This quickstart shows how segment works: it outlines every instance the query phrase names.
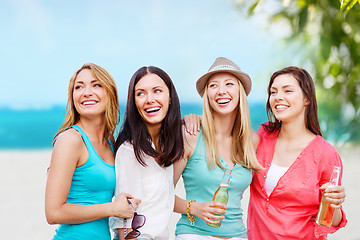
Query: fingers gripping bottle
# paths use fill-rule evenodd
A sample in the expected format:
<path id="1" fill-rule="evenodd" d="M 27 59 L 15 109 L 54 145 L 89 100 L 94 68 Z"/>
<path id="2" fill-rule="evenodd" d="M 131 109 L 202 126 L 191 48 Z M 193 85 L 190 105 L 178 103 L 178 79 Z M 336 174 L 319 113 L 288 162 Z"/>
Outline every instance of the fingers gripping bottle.
<path id="1" fill-rule="evenodd" d="M 228 191 L 229 183 L 230 179 L 231 171 L 227 169 L 225 169 L 223 177 L 221 183 L 219 187 L 214 194 L 213 197 L 212 201 L 220 202 L 226 205 L 227 205 L 228 200 L 229 196 Z M 212 224 L 206 223 L 210 226 L 215 227 L 217 228 L 221 226 L 222 220 L 220 220 L 219 223 L 215 224 Z M 215 213 L 211 213 L 214 215 L 220 216 L 222 214 Z M 210 220 L 217 221 L 213 219 L 212 219 Z"/>
<path id="2" fill-rule="evenodd" d="M 319 209 L 317 216 L 316 221 L 317 224 L 330 227 L 332 224 L 333 217 L 334 211 L 335 209 L 330 206 L 330 202 L 326 201 L 326 196 L 325 198 L 323 194 L 321 201 Z M 328 187 L 333 186 L 338 186 L 340 177 L 341 167 L 334 166 L 333 170 Z"/>

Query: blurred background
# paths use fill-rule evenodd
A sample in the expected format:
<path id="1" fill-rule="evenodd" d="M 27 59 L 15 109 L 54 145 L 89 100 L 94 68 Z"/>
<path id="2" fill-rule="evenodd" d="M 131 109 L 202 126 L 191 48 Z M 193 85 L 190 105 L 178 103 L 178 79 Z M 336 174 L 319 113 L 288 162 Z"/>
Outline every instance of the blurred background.
<path id="1" fill-rule="evenodd" d="M 253 81 L 253 87 L 248 99 L 252 124 L 255 130 L 267 119 L 265 110 L 267 82 L 274 71 L 290 65 L 296 65 L 309 71 L 315 80 L 319 107 L 319 116 L 324 137 L 338 149 L 344 161 L 344 184 L 347 189 L 347 200 L 344 204 L 349 220 L 349 225 L 328 239 L 360 239 L 360 232 L 355 226 L 359 224 L 355 216 L 360 214 L 356 201 L 360 196 L 357 183 L 354 178 L 359 167 L 358 158 L 360 149 L 360 0 L 319 0 L 315 1 L 293 0 L 216 0 L 180 1 L 167 0 L 98 1 L 94 0 L 60 1 L 25 0 L 0 0 L 1 37 L 0 42 L 1 83 L 0 108 L 0 186 L 5 195 L 0 200 L 0 223 L 10 227 L 0 231 L 0 239 L 19 239 L 23 237 L 16 221 L 19 217 L 32 219 L 25 230 L 29 239 L 50 239 L 55 227 L 47 225 L 43 210 L 43 194 L 46 178 L 46 169 L 50 161 L 52 138 L 62 123 L 66 108 L 68 82 L 73 73 L 86 62 L 93 62 L 107 69 L 115 79 L 118 88 L 122 115 L 126 102 L 128 83 L 133 73 L 142 66 L 153 65 L 164 69 L 173 80 L 180 98 L 182 114 L 196 113 L 201 114 L 201 99 L 196 92 L 195 85 L 197 78 L 206 72 L 216 58 L 220 56 L 227 57 L 239 65 L 242 70 L 250 75 Z"/>

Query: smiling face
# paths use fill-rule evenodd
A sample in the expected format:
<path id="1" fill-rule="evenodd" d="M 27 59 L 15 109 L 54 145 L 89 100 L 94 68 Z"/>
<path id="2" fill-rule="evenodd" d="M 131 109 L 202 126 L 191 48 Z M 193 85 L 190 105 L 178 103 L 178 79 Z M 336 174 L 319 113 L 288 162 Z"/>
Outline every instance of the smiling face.
<path id="1" fill-rule="evenodd" d="M 84 69 L 79 72 L 76 78 L 73 90 L 73 100 L 75 108 L 79 115 L 83 117 L 93 117 L 97 115 L 104 115 L 106 108 L 107 97 L 106 92 L 100 81 L 96 80 L 89 69 Z"/>
<path id="2" fill-rule="evenodd" d="M 164 119 L 168 112 L 170 101 L 170 97 L 169 90 L 166 84 L 158 75 L 150 73 L 145 75 L 136 83 L 134 91 L 135 93 L 135 104 L 139 113 L 148 129 L 154 127 L 160 127 Z"/>
<path id="3" fill-rule="evenodd" d="M 293 75 L 289 74 L 283 74 L 276 77 L 273 82 L 270 89 L 270 94 L 269 101 L 271 109 L 276 118 L 284 123 L 289 122 L 298 118 L 305 119 L 305 109 L 308 104 L 308 100 L 304 96 L 303 92 L 298 82 Z"/>
<path id="4" fill-rule="evenodd" d="M 233 75 L 229 73 L 216 73 L 209 78 L 207 85 L 207 95 L 209 102 L 210 106 L 213 110 L 215 114 L 224 114 L 235 113 L 239 105 L 240 84 L 238 79 Z"/>

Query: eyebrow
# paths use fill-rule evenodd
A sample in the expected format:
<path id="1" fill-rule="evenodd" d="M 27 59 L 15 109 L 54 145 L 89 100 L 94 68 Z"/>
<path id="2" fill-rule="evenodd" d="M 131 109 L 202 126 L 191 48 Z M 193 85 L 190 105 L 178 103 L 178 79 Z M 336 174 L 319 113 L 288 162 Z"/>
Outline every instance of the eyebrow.
<path id="1" fill-rule="evenodd" d="M 160 85 L 156 85 L 158 86 L 155 86 L 151 89 L 154 90 L 152 89 L 162 88 L 163 90 L 164 87 Z M 143 88 L 139 88 L 134 90 L 136 91 L 134 92 L 138 91 L 142 91 L 146 90 Z"/>
<path id="2" fill-rule="evenodd" d="M 281 88 L 294 87 L 296 86 L 293 85 L 284 85 L 286 86 L 281 86 Z M 273 87 L 273 86 L 269 89 L 274 89 L 272 88 L 277 89 L 279 89 L 277 87 Z"/>
<path id="3" fill-rule="evenodd" d="M 90 83 L 99 82 L 99 80 L 95 79 L 93 79 L 93 81 L 92 79 Z M 77 80 L 76 79 L 75 83 L 82 83 L 83 85 L 84 81 L 78 80 Z"/>
<path id="4" fill-rule="evenodd" d="M 239 80 L 231 78 L 226 78 L 228 79 L 224 79 L 224 82 L 232 81 L 235 82 L 239 81 Z M 221 81 L 219 80 L 218 80 L 212 79 L 214 80 L 209 80 L 208 83 L 215 82 L 217 83 Z"/>

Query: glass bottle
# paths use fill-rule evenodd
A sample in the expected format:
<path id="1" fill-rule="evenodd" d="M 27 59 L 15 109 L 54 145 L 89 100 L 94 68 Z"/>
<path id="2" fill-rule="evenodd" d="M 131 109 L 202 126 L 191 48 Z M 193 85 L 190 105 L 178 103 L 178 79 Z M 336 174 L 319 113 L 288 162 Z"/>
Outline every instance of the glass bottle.
<path id="1" fill-rule="evenodd" d="M 220 202 L 226 205 L 227 205 L 228 200 L 229 196 L 228 191 L 229 184 L 231 172 L 229 169 L 225 169 L 223 177 L 219 187 L 218 188 L 214 194 L 213 197 L 212 201 Z M 215 224 L 206 223 L 210 226 L 215 227 L 217 228 L 221 226 L 222 220 L 220 220 L 219 223 Z M 222 214 L 215 213 L 211 213 L 214 215 L 220 216 Z M 213 219 L 212 219 L 210 220 L 217 221 Z"/>
<path id="2" fill-rule="evenodd" d="M 317 216 L 316 221 L 317 224 L 330 227 L 332 224 L 333 217 L 334 211 L 335 209 L 330 206 L 330 202 L 326 201 L 326 197 L 324 197 L 324 196 L 325 191 L 322 196 L 322 197 L 319 209 Z M 334 166 L 333 170 L 328 187 L 333 186 L 338 186 L 340 177 L 341 167 L 335 166 Z"/>

